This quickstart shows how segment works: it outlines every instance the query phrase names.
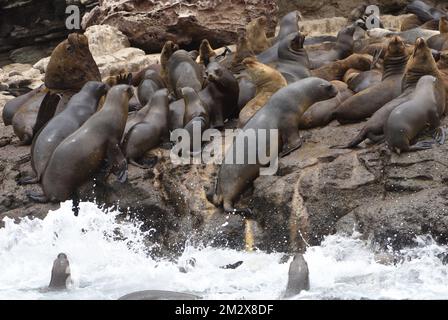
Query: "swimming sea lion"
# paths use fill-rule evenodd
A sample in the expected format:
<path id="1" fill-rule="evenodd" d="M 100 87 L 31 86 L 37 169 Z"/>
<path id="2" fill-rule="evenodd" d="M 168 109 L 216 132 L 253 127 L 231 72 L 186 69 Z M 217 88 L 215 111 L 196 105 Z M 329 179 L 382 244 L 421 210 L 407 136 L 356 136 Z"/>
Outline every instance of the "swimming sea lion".
<path id="1" fill-rule="evenodd" d="M 193 89 L 198 92 L 202 89 L 203 85 L 203 81 L 204 77 L 202 69 L 192 58 L 189 53 L 184 50 L 178 50 L 172 54 L 167 64 L 167 77 L 170 87 L 168 88 L 173 90 L 174 95 L 178 98 L 182 97 L 181 89 L 185 87 L 189 87 Z"/>
<path id="2" fill-rule="evenodd" d="M 224 211 L 230 213 L 250 213 L 249 209 L 234 209 L 234 202 L 243 192 L 260 174 L 260 160 L 257 155 L 252 153 L 257 149 L 258 154 L 271 155 L 269 137 L 266 138 L 266 145 L 262 144 L 255 148 L 248 148 L 247 144 L 244 144 L 244 150 L 238 150 L 238 154 L 244 152 L 244 164 L 237 164 L 227 163 L 229 159 L 236 159 L 236 146 L 235 142 L 244 139 L 246 130 L 256 130 L 257 139 L 258 141 L 258 129 L 273 130 L 278 130 L 278 151 L 284 156 L 299 148 L 302 144 L 298 129 L 299 118 L 315 102 L 332 98 L 337 94 L 336 88 L 330 83 L 322 79 L 310 77 L 289 85 L 276 92 L 262 109 L 254 115 L 237 135 L 233 143 L 228 150 L 219 170 L 215 188 L 207 193 L 207 199 L 217 207 L 223 205 Z M 256 163 L 248 164 L 246 159 L 254 159 Z"/>
<path id="3" fill-rule="evenodd" d="M 419 133 L 425 129 L 434 130 L 439 128 L 442 116 L 445 111 L 445 89 L 441 80 L 433 76 L 428 75 L 420 78 L 414 91 L 408 101 L 395 108 L 391 113 L 385 125 L 384 130 L 387 144 L 389 149 L 399 154 L 408 151 L 416 151 L 430 148 L 430 146 L 417 144 L 413 145 Z"/>
<path id="4" fill-rule="evenodd" d="M 69 90 L 80 90 L 87 81 L 101 81 L 101 76 L 97 65 L 89 49 L 88 40 L 84 34 L 73 33 L 53 50 L 45 74 L 45 86 L 50 89 Z"/>
<path id="5" fill-rule="evenodd" d="M 398 37 L 394 37 L 389 43 L 387 52 L 384 61 L 384 70 L 381 83 L 368 88 L 360 92 L 349 98 L 341 104 L 339 108 L 335 111 L 334 118 L 342 123 L 359 121 L 369 117 L 388 102 L 397 97 L 401 94 L 402 90 L 401 82 L 408 58 L 408 54 L 404 42 Z"/>
<path id="6" fill-rule="evenodd" d="M 448 18 L 444 17 L 441 17 L 439 21 L 439 30 L 440 34 L 430 37 L 427 41 L 428 46 L 432 49 L 439 51 L 441 51 L 448 40 Z"/>
<path id="7" fill-rule="evenodd" d="M 355 94 L 360 92 L 368 88 L 380 83 L 382 79 L 382 74 L 383 73 L 378 70 L 367 70 L 369 71 L 364 71 L 347 80 L 347 82 L 349 89 L 353 91 Z"/>
<path id="8" fill-rule="evenodd" d="M 288 281 L 286 290 L 283 297 L 285 298 L 289 298 L 296 295 L 300 294 L 301 291 L 306 291 L 310 289 L 309 276 L 309 272 L 308 265 L 302 254 L 296 254 L 291 262 L 288 274 Z"/>
<path id="9" fill-rule="evenodd" d="M 199 50 L 199 63 L 207 67 L 207 66 L 217 55 L 216 53 L 211 46 L 208 40 L 204 39 L 201 43 Z"/>
<path id="10" fill-rule="evenodd" d="M 257 87 L 256 96 L 251 100 L 247 104 L 240 112 L 239 116 L 238 127 L 242 128 L 256 112 L 262 108 L 275 92 L 282 88 L 287 86 L 287 82 L 280 72 L 275 69 L 261 63 L 256 60 L 256 58 L 246 58 L 243 62 L 250 77 Z"/>
<path id="11" fill-rule="evenodd" d="M 334 111 L 338 108 L 341 103 L 355 94 L 348 88 L 347 84 L 340 81 L 335 80 L 330 82 L 335 86 L 339 93 L 334 97 L 327 100 L 317 102 L 311 106 L 309 108 L 302 116 L 299 121 L 299 129 L 308 129 L 325 126 L 332 121 Z"/>
<path id="12" fill-rule="evenodd" d="M 246 27 L 246 35 L 250 49 L 256 54 L 260 53 L 264 51 L 270 47 L 270 43 L 266 35 L 266 31 L 267 21 L 266 17 L 262 16 L 251 21 Z"/>
<path id="13" fill-rule="evenodd" d="M 141 82 L 138 87 L 137 92 L 138 99 L 141 105 L 144 106 L 150 101 L 155 92 L 165 87 L 165 84 L 162 78 L 156 71 L 150 69 L 146 71 L 142 81 Z"/>
<path id="14" fill-rule="evenodd" d="M 106 86 L 103 82 L 89 81 L 83 87 L 80 92 L 74 95 L 69 101 L 65 110 L 60 113 L 50 120 L 46 126 L 41 130 L 33 141 L 31 149 L 31 165 L 35 174 L 34 178 L 26 178 L 21 180 L 22 184 L 36 183 L 39 182 L 44 171 L 53 152 L 60 143 L 79 128 L 96 112 L 99 101 L 106 92 Z"/>
<path id="15" fill-rule="evenodd" d="M 129 163 L 139 166 L 142 166 L 136 162 L 148 151 L 158 146 L 163 139 L 169 139 L 168 118 L 169 110 L 168 89 L 163 89 L 156 92 L 153 96 L 150 103 L 149 109 L 145 117 L 131 128 L 123 139 L 122 149 Z"/>
<path id="16" fill-rule="evenodd" d="M 119 298 L 118 300 L 196 300 L 201 299 L 200 297 L 192 294 L 183 293 L 166 291 L 154 290 L 148 290 L 144 291 L 140 291 L 128 294 Z"/>
<path id="17" fill-rule="evenodd" d="M 61 142 L 54 151 L 42 176 L 42 187 L 45 195 L 38 195 L 29 191 L 27 195 L 33 200 L 39 202 L 62 202 L 76 195 L 77 189 L 91 178 L 101 167 L 104 160 L 108 160 L 109 170 L 116 174 L 122 183 L 127 179 L 127 162 L 119 146 L 125 127 L 128 114 L 128 103 L 133 93 L 132 87 L 127 85 L 118 85 L 109 90 L 103 108 L 90 117 L 80 128 Z"/>
<path id="18" fill-rule="evenodd" d="M 33 90 L 27 93 L 10 100 L 5 104 L 3 109 L 2 116 L 3 121 L 5 126 L 11 125 L 12 124 L 12 120 L 15 114 L 20 108 L 23 105 L 34 96 L 39 92 L 43 90 L 43 85 L 40 86 L 40 87 Z"/>
<path id="19" fill-rule="evenodd" d="M 70 266 L 69 261 L 65 253 L 59 253 L 57 257 L 54 261 L 51 274 L 51 278 L 49 286 L 48 286 L 50 290 L 62 290 L 67 289 L 67 281 L 69 281 L 71 273 L 70 270 Z"/>
<path id="20" fill-rule="evenodd" d="M 328 63 L 328 64 L 317 69 L 312 70 L 311 73 L 313 76 L 318 77 L 324 79 L 328 81 L 337 80 L 342 80 L 345 74 L 348 69 L 353 68 L 362 71 L 370 70 L 373 59 L 370 55 L 357 54 L 353 54 L 348 57 L 342 60 L 337 61 Z"/>

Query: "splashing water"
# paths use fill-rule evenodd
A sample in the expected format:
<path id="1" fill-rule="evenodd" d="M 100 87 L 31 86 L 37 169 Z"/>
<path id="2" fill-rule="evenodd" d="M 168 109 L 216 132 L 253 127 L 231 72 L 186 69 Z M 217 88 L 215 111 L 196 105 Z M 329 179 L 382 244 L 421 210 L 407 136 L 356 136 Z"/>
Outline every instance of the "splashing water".
<path id="1" fill-rule="evenodd" d="M 119 212 L 104 212 L 93 203 L 81 203 L 79 216 L 75 217 L 71 210 L 71 202 L 64 202 L 59 210 L 49 212 L 44 220 L 24 218 L 18 225 L 10 219 L 5 219 L 5 227 L 0 230 L 0 299 L 116 299 L 123 295 L 140 290 L 164 290 L 193 293 L 208 299 L 278 299 L 286 286 L 289 263 L 280 263 L 283 254 L 269 254 L 261 252 L 247 252 L 207 247 L 201 248 L 187 246 L 179 261 L 185 261 L 190 258 L 196 259 L 196 266 L 187 273 L 180 273 L 177 263 L 167 260 L 157 260 L 148 255 L 145 239 L 146 234 L 140 231 L 140 224 L 128 220 L 120 222 L 115 221 Z M 336 235 L 327 237 L 321 246 L 309 248 L 305 255 L 310 271 L 311 290 L 300 294 L 294 299 L 413 299 L 448 298 L 448 269 L 437 256 L 446 251 L 446 247 L 440 246 L 427 239 L 421 240 L 416 248 L 402 251 L 403 261 L 395 265 L 383 265 L 375 262 L 374 255 L 367 243 L 357 238 Z M 58 292 L 44 292 L 38 289 L 48 286 L 53 261 L 59 252 L 66 252 L 70 261 L 73 283 L 69 290 Z M 219 267 L 237 262 L 245 262 L 236 270 L 226 270 Z"/>

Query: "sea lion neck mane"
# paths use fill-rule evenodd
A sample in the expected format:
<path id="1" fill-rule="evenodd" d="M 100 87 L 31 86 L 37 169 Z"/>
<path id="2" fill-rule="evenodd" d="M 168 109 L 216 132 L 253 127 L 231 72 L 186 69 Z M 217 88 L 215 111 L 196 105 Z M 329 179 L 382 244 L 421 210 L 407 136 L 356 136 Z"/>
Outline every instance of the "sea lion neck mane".
<path id="1" fill-rule="evenodd" d="M 384 69 L 383 74 L 382 81 L 398 74 L 403 74 L 406 68 L 406 64 L 410 56 L 407 53 L 405 45 L 399 37 L 394 37 L 389 44 L 389 48 L 384 58 Z M 390 51 L 391 46 L 398 46 L 398 48 L 394 48 L 394 50 Z"/>

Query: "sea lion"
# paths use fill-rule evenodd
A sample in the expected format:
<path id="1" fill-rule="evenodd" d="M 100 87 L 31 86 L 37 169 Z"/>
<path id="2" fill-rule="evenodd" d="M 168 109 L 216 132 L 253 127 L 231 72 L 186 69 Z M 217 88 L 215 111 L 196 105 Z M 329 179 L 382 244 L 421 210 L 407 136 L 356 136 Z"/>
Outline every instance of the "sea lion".
<path id="1" fill-rule="evenodd" d="M 415 28 L 420 27 L 423 23 L 415 14 L 411 14 L 407 16 L 401 21 L 400 30 L 401 32 L 409 30 Z"/>
<path id="2" fill-rule="evenodd" d="M 156 92 L 153 96 L 150 103 L 149 109 L 145 117 L 138 123 L 131 127 L 123 139 L 122 148 L 124 154 L 130 163 L 138 166 L 142 166 L 137 161 L 144 156 L 145 153 L 158 146 L 162 140 L 169 138 L 168 119 L 169 110 L 168 89 L 163 89 Z"/>
<path id="3" fill-rule="evenodd" d="M 320 101 L 312 105 L 302 116 L 299 121 L 299 129 L 310 129 L 325 126 L 332 121 L 334 111 L 338 108 L 341 103 L 355 94 L 348 88 L 347 84 L 340 81 L 335 80 L 330 82 L 335 86 L 339 93 L 334 97 L 327 100 Z"/>
<path id="4" fill-rule="evenodd" d="M 65 253 L 59 253 L 56 259 L 54 260 L 51 274 L 51 278 L 50 283 L 48 287 L 51 290 L 63 290 L 67 289 L 67 282 L 70 281 L 70 276 L 71 274 L 69 261 Z"/>
<path id="5" fill-rule="evenodd" d="M 53 152 L 56 148 L 63 140 L 74 132 L 97 111 L 98 104 L 101 98 L 106 92 L 106 86 L 103 82 L 89 81 L 83 87 L 80 92 L 74 95 L 69 101 L 65 110 L 60 113 L 50 120 L 46 126 L 38 133 L 32 144 L 31 151 L 31 165 L 35 174 L 34 178 L 27 177 L 19 182 L 22 184 L 27 184 L 39 182 L 44 171 Z"/>
<path id="6" fill-rule="evenodd" d="M 162 78 L 156 71 L 150 69 L 146 71 L 142 81 L 138 86 L 137 92 L 137 96 L 139 101 L 142 106 L 145 106 L 151 99 L 155 92 L 163 88 L 165 88 L 165 84 Z"/>
<path id="7" fill-rule="evenodd" d="M 416 0 L 417 1 L 412 1 L 411 3 L 406 6 L 406 12 L 415 14 L 419 19 L 420 21 L 425 22 L 432 20 L 438 20 L 442 17 L 446 17 L 447 14 L 443 11 L 439 9 L 432 7 L 424 2 Z"/>
<path id="8" fill-rule="evenodd" d="M 45 74 L 45 86 L 50 89 L 67 90 L 80 90 L 87 81 L 101 81 L 101 76 L 97 65 L 89 49 L 88 39 L 85 35 L 76 33 L 71 33 L 68 38 L 58 45 L 52 52 Z"/>
<path id="9" fill-rule="evenodd" d="M 342 81 L 348 84 L 351 80 L 362 72 L 362 71 L 355 69 L 351 68 L 347 70 L 343 77 Z"/>
<path id="10" fill-rule="evenodd" d="M 239 116 L 238 127 L 242 128 L 256 112 L 262 108 L 275 92 L 276 92 L 282 88 L 287 86 L 287 82 L 280 72 L 275 69 L 261 63 L 256 60 L 256 58 L 246 58 L 243 62 L 246 67 L 246 69 L 256 87 L 256 96 L 251 100 L 247 104 L 240 112 Z"/>
<path id="11" fill-rule="evenodd" d="M 286 37 L 291 34 L 295 34 L 300 31 L 299 30 L 299 21 L 303 19 L 299 11 L 295 10 L 295 11 L 290 12 L 283 17 L 280 21 L 279 26 L 279 31 L 277 37 L 274 38 L 272 42 L 274 44 L 282 40 Z"/>
<path id="12" fill-rule="evenodd" d="M 427 75 L 420 78 L 409 100 L 395 108 L 391 113 L 385 125 L 384 129 L 386 141 L 389 149 L 399 154 L 402 152 L 423 150 L 431 147 L 424 144 L 414 144 L 416 138 L 424 129 L 434 130 L 438 129 L 441 123 L 441 118 L 445 111 L 445 105 L 446 101 L 444 85 L 441 80 L 431 75 Z"/>
<path id="13" fill-rule="evenodd" d="M 255 19 L 248 23 L 246 27 L 246 36 L 248 41 L 249 47 L 256 55 L 264 51 L 270 47 L 270 43 L 266 35 L 266 31 L 267 21 L 266 17 L 262 16 Z"/>
<path id="14" fill-rule="evenodd" d="M 160 74 L 162 78 L 169 87 L 170 83 L 168 77 L 169 70 L 168 69 L 168 62 L 171 57 L 174 53 L 175 52 L 179 50 L 179 46 L 172 41 L 167 41 L 164 45 L 161 52 L 160 59 L 161 69 Z M 167 88 L 171 91 L 172 91 L 172 88 Z"/>
<path id="15" fill-rule="evenodd" d="M 296 254 L 291 262 L 288 274 L 288 281 L 286 290 L 283 297 L 285 298 L 289 298 L 293 296 L 297 295 L 301 293 L 301 291 L 306 291 L 310 289 L 309 272 L 308 265 L 302 254 Z"/>
<path id="16" fill-rule="evenodd" d="M 12 120 L 15 114 L 20 108 L 23 105 L 33 97 L 39 92 L 43 91 L 43 85 L 40 86 L 40 87 L 32 90 L 27 93 L 10 100 L 5 104 L 2 113 L 2 118 L 5 126 L 13 125 L 12 124 Z"/>
<path id="17" fill-rule="evenodd" d="M 337 61 L 328 63 L 328 64 L 317 69 L 312 70 L 311 73 L 313 76 L 318 77 L 324 79 L 328 81 L 337 80 L 342 80 L 347 70 L 351 68 L 363 71 L 369 70 L 374 59 L 369 55 L 357 54 L 353 54 L 348 57 L 342 60 Z"/>
<path id="18" fill-rule="evenodd" d="M 349 56 L 353 51 L 353 35 L 355 31 L 355 25 L 349 25 L 341 30 L 338 34 L 336 44 L 334 48 L 326 52 L 309 52 L 310 68 L 312 69 L 316 69 L 324 65 L 329 62 L 343 59 Z"/>
<path id="19" fill-rule="evenodd" d="M 441 17 L 439 21 L 439 30 L 440 34 L 430 37 L 427 41 L 428 46 L 432 49 L 439 51 L 441 51 L 448 40 L 448 18 L 444 17 Z"/>
<path id="20" fill-rule="evenodd" d="M 201 299 L 200 297 L 192 294 L 183 293 L 167 291 L 155 290 L 146 290 L 144 291 L 140 291 L 125 295 L 119 298 L 118 300 L 196 300 Z"/>
<path id="21" fill-rule="evenodd" d="M 334 118 L 341 123 L 359 121 L 369 117 L 388 102 L 399 96 L 402 91 L 401 80 L 402 80 L 408 58 L 408 54 L 404 42 L 397 36 L 390 40 L 384 61 L 384 70 L 381 83 L 368 88 L 345 100 L 335 112 Z"/>
<path id="22" fill-rule="evenodd" d="M 168 70 L 167 79 L 169 84 L 169 88 L 178 99 L 182 97 L 181 89 L 185 87 L 189 87 L 193 89 L 198 92 L 202 89 L 203 85 L 203 81 L 204 77 L 202 69 L 192 58 L 188 52 L 184 50 L 178 50 L 172 54 L 167 64 L 167 72 Z"/>
<path id="23" fill-rule="evenodd" d="M 228 57 L 229 58 L 225 58 L 231 61 L 228 67 L 235 75 L 244 71 L 244 67 L 242 61 L 246 58 L 255 56 L 255 55 L 251 48 L 250 48 L 245 29 L 239 28 L 237 31 L 238 38 L 236 48 L 236 52 Z"/>
<path id="24" fill-rule="evenodd" d="M 369 71 L 364 71 L 347 80 L 347 82 L 349 89 L 353 91 L 355 94 L 380 83 L 382 79 L 382 72 L 378 70 L 367 70 Z"/>
<path id="25" fill-rule="evenodd" d="M 207 39 L 203 39 L 201 43 L 199 50 L 199 63 L 207 67 L 210 62 L 217 56 L 216 52 L 214 51 L 209 42 Z"/>
<path id="26" fill-rule="evenodd" d="M 104 106 L 92 116 L 77 130 L 61 142 L 54 151 L 42 176 L 42 187 L 45 195 L 40 195 L 30 192 L 26 193 L 35 202 L 61 202 L 75 196 L 78 188 L 87 181 L 100 169 L 103 163 L 107 158 L 109 170 L 116 174 L 121 183 L 127 180 L 127 163 L 119 146 L 125 127 L 128 114 L 128 103 L 133 93 L 132 87 L 128 85 L 119 85 L 109 89 Z"/>
<path id="27" fill-rule="evenodd" d="M 228 150 L 220 167 L 215 187 L 207 195 L 207 199 L 217 207 L 222 205 L 226 213 L 250 213 L 249 209 L 234 209 L 234 202 L 253 181 L 259 176 L 261 167 L 260 160 L 256 154 L 252 154 L 255 148 L 248 148 L 247 144 L 244 144 L 244 150 L 237 150 L 245 155 L 244 164 L 232 164 L 228 159 L 235 159 L 236 147 L 235 141 L 244 140 L 245 132 L 255 130 L 258 139 L 258 129 L 277 130 L 279 139 L 278 143 L 280 155 L 284 156 L 299 148 L 302 144 L 298 129 L 298 123 L 301 116 L 310 106 L 316 102 L 329 99 L 337 95 L 337 90 L 332 84 L 322 79 L 310 77 L 289 85 L 276 92 L 262 109 L 254 115 L 237 135 L 234 141 Z M 267 137 L 266 145 L 262 144 L 257 147 L 258 154 L 271 155 L 270 142 Z M 252 164 L 247 163 L 247 159 L 254 159 L 256 163 Z"/>

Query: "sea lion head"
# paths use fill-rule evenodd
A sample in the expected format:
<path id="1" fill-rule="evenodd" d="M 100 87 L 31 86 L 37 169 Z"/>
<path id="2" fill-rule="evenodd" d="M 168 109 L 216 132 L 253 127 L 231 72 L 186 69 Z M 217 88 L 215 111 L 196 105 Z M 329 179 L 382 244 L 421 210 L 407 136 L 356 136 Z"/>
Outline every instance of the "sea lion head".
<path id="1" fill-rule="evenodd" d="M 291 41 L 290 40 L 289 48 L 291 51 L 296 52 L 302 49 L 305 41 L 306 36 L 303 34 L 299 32 L 297 32 L 297 33 Z"/>
<path id="2" fill-rule="evenodd" d="M 77 90 L 81 89 L 84 84 L 89 81 L 101 81 L 101 76 L 97 65 L 89 49 L 88 40 L 86 36 L 82 34 L 72 33 L 53 50 L 45 75 L 45 86 L 51 89 L 66 90 L 68 89 Z"/>
<path id="3" fill-rule="evenodd" d="M 160 57 L 162 68 L 165 66 L 168 61 L 173 54 L 175 52 L 179 50 L 179 46 L 172 41 L 167 41 L 164 45 L 162 49 L 161 55 L 161 59 Z"/>
<path id="4" fill-rule="evenodd" d="M 444 33 L 448 33 L 448 19 L 445 17 L 441 17 L 439 21 L 439 30 L 441 34 Z"/>
<path id="5" fill-rule="evenodd" d="M 223 67 L 218 63 L 210 63 L 206 70 L 206 76 L 208 81 L 210 82 L 214 82 L 219 83 L 221 78 L 223 77 L 224 71 Z"/>
<path id="6" fill-rule="evenodd" d="M 393 36 L 389 42 L 386 53 L 387 56 L 401 56 L 405 55 L 406 51 L 406 46 L 403 40 L 398 36 Z"/>
<path id="7" fill-rule="evenodd" d="M 448 67 L 448 50 L 446 50 L 441 52 L 440 53 L 440 58 L 437 64 L 438 68 L 441 69 L 447 69 Z"/>
<path id="8" fill-rule="evenodd" d="M 181 90 L 182 95 L 186 105 L 193 102 L 198 99 L 199 99 L 198 96 L 197 92 L 192 88 L 190 87 L 183 87 Z"/>
<path id="9" fill-rule="evenodd" d="M 266 90 L 271 90 L 271 89 L 276 91 L 280 88 L 284 87 L 288 84 L 285 79 L 280 72 L 273 68 L 260 62 L 254 57 L 250 57 L 243 60 L 243 64 L 246 68 L 246 70 L 252 80 L 256 85 L 258 91 L 258 88 L 262 87 Z"/>
<path id="10" fill-rule="evenodd" d="M 95 97 L 99 98 L 106 94 L 109 88 L 109 86 L 105 83 L 97 81 L 89 81 L 83 86 L 83 90 L 87 90 L 90 92 L 94 92 Z"/>
<path id="11" fill-rule="evenodd" d="M 431 50 L 427 45 L 426 41 L 422 38 L 418 38 L 415 43 L 414 49 L 413 52 L 411 56 L 412 63 L 422 65 L 422 66 L 430 61 L 434 61 Z"/>
<path id="12" fill-rule="evenodd" d="M 70 266 L 69 261 L 65 253 L 59 253 L 57 257 L 54 261 L 51 274 L 51 278 L 49 286 L 50 289 L 56 290 L 67 289 L 66 284 L 68 279 L 70 275 Z"/>
<path id="13" fill-rule="evenodd" d="M 234 75 L 226 68 L 220 64 L 216 62 L 212 62 L 207 66 L 206 73 L 205 71 L 208 83 L 213 83 L 220 87 L 224 89 L 227 95 L 230 96 L 234 95 L 238 96 L 239 91 L 239 87 L 238 82 Z"/>
<path id="14" fill-rule="evenodd" d="M 200 46 L 199 50 L 200 62 L 201 63 L 207 66 L 210 63 L 210 59 L 216 56 L 216 54 L 212 47 L 207 39 L 203 39 Z"/>

